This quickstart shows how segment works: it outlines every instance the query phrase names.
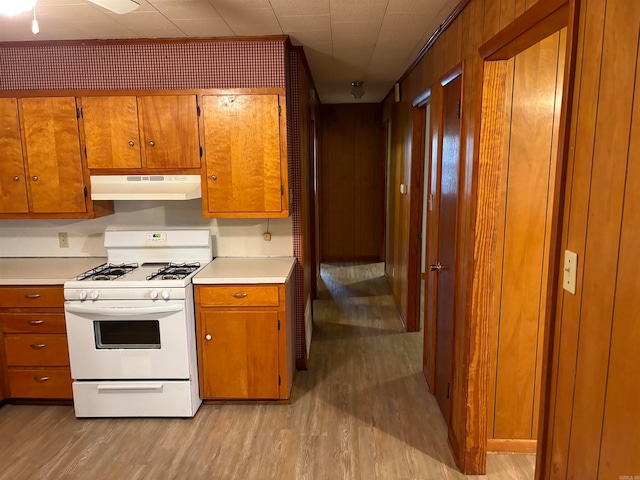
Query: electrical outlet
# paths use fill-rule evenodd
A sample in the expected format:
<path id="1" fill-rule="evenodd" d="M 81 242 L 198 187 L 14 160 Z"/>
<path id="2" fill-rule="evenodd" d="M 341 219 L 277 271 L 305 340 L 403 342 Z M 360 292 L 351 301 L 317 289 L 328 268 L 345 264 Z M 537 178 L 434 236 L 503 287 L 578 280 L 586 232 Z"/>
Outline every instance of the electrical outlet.
<path id="1" fill-rule="evenodd" d="M 263 233 L 263 240 L 269 242 L 267 241 L 271 241 L 271 234 L 270 232 L 267 232 Z"/>
<path id="2" fill-rule="evenodd" d="M 68 234 L 65 232 L 60 232 L 58 233 L 59 243 L 59 247 L 62 248 L 69 248 Z"/>

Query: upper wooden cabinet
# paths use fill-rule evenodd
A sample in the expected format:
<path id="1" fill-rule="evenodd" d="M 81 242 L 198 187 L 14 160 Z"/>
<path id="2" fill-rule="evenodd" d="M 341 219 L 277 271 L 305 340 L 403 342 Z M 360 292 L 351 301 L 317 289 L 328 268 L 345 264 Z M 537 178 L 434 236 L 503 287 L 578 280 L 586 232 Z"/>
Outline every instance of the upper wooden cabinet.
<path id="1" fill-rule="evenodd" d="M 201 167 L 198 125 L 198 107 L 195 95 L 155 95 L 151 96 L 107 96 L 85 97 L 80 98 L 88 169 L 123 169 L 127 170 L 148 169 L 161 169 L 172 170 L 197 169 Z"/>
<path id="2" fill-rule="evenodd" d="M 15 213 L 25 213 L 29 211 L 27 196 L 27 188 L 19 123 L 17 99 L 13 98 L 0 98 L 0 150 L 2 157 L 0 164 L 0 212 Z"/>
<path id="3" fill-rule="evenodd" d="M 205 168 L 203 184 L 203 212 L 205 217 L 253 217 L 260 218 L 288 216 L 287 158 L 286 147 L 286 119 L 284 97 L 273 95 L 230 94 L 226 95 L 206 95 L 202 97 L 205 158 Z"/>
<path id="4" fill-rule="evenodd" d="M 2 157 L 0 164 L 0 218 L 90 218 L 113 213 L 113 202 L 91 202 L 88 198 L 85 174 L 81 157 L 75 97 L 40 97 L 22 99 L 0 98 L 0 150 Z"/>

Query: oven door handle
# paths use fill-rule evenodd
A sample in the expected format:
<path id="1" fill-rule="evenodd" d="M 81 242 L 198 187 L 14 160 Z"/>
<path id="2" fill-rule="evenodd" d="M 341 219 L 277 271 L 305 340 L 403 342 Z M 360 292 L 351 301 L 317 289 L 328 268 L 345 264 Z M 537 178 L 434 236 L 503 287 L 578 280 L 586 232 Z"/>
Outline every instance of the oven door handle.
<path id="1" fill-rule="evenodd" d="M 112 316 L 116 317 L 127 316 L 165 313 L 169 313 L 182 311 L 184 307 L 180 304 L 169 304 L 167 305 L 162 305 L 143 307 L 106 307 L 75 305 L 65 305 L 65 311 L 72 313 L 83 314 L 94 314 L 106 316 Z"/>
<path id="2" fill-rule="evenodd" d="M 145 384 L 140 384 L 132 383 L 130 384 L 114 384 L 98 385 L 97 388 L 98 391 L 112 392 L 125 391 L 158 391 L 163 389 L 163 385 L 161 383 Z"/>

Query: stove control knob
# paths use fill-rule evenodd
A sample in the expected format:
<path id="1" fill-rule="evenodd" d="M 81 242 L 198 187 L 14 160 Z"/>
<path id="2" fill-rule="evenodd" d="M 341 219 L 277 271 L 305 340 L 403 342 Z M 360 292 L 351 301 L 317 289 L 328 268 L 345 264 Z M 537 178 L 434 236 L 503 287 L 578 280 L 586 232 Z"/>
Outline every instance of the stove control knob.
<path id="1" fill-rule="evenodd" d="M 87 297 L 87 292 L 85 290 L 81 290 L 79 293 L 79 296 L 80 300 L 85 300 Z"/>
<path id="2" fill-rule="evenodd" d="M 158 294 L 159 295 L 157 290 L 152 290 L 150 293 L 151 298 L 154 300 L 156 300 L 158 298 Z"/>
<path id="3" fill-rule="evenodd" d="M 99 291 L 97 290 L 95 290 L 91 292 L 91 299 L 94 300 L 98 299 L 99 295 Z"/>
<path id="4" fill-rule="evenodd" d="M 167 290 L 163 290 L 161 294 L 163 299 L 168 300 L 170 297 L 170 292 Z"/>

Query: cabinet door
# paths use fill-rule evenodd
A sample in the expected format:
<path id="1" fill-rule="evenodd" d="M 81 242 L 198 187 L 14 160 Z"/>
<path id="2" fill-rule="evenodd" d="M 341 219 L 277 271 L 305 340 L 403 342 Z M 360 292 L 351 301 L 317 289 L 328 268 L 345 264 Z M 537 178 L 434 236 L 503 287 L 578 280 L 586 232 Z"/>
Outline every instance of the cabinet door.
<path id="1" fill-rule="evenodd" d="M 205 398 L 222 398 L 277 399 L 279 395 L 278 378 L 278 312 L 262 311 L 202 311 L 199 335 L 203 361 L 201 376 L 201 395 Z"/>
<path id="2" fill-rule="evenodd" d="M 144 148 L 145 167 L 150 168 L 165 168 L 169 169 L 200 168 L 200 149 L 198 129 L 197 104 L 195 95 L 185 95 L 181 96 L 146 96 L 140 97 L 141 125 Z"/>
<path id="3" fill-rule="evenodd" d="M 27 190 L 25 178 L 25 174 L 18 116 L 17 100 L 13 98 L 0 98 L 0 150 L 1 154 L 0 169 L 0 213 L 24 213 L 28 212 Z"/>
<path id="4" fill-rule="evenodd" d="M 71 97 L 58 97 L 54 98 L 25 98 L 20 100 L 21 116 L 26 152 L 29 192 L 33 213 L 82 213 L 86 211 L 84 184 L 79 142 L 75 98 Z"/>
<path id="5" fill-rule="evenodd" d="M 207 211 L 211 213 L 241 213 L 256 214 L 282 211 L 282 191 L 279 104 L 278 95 L 216 95 L 203 97 L 203 109 L 208 199 Z"/>
<path id="6" fill-rule="evenodd" d="M 133 96 L 107 96 L 103 97 L 83 97 L 81 101 L 88 169 L 106 168 L 141 168 L 140 140 L 139 135 L 137 98 Z"/>

